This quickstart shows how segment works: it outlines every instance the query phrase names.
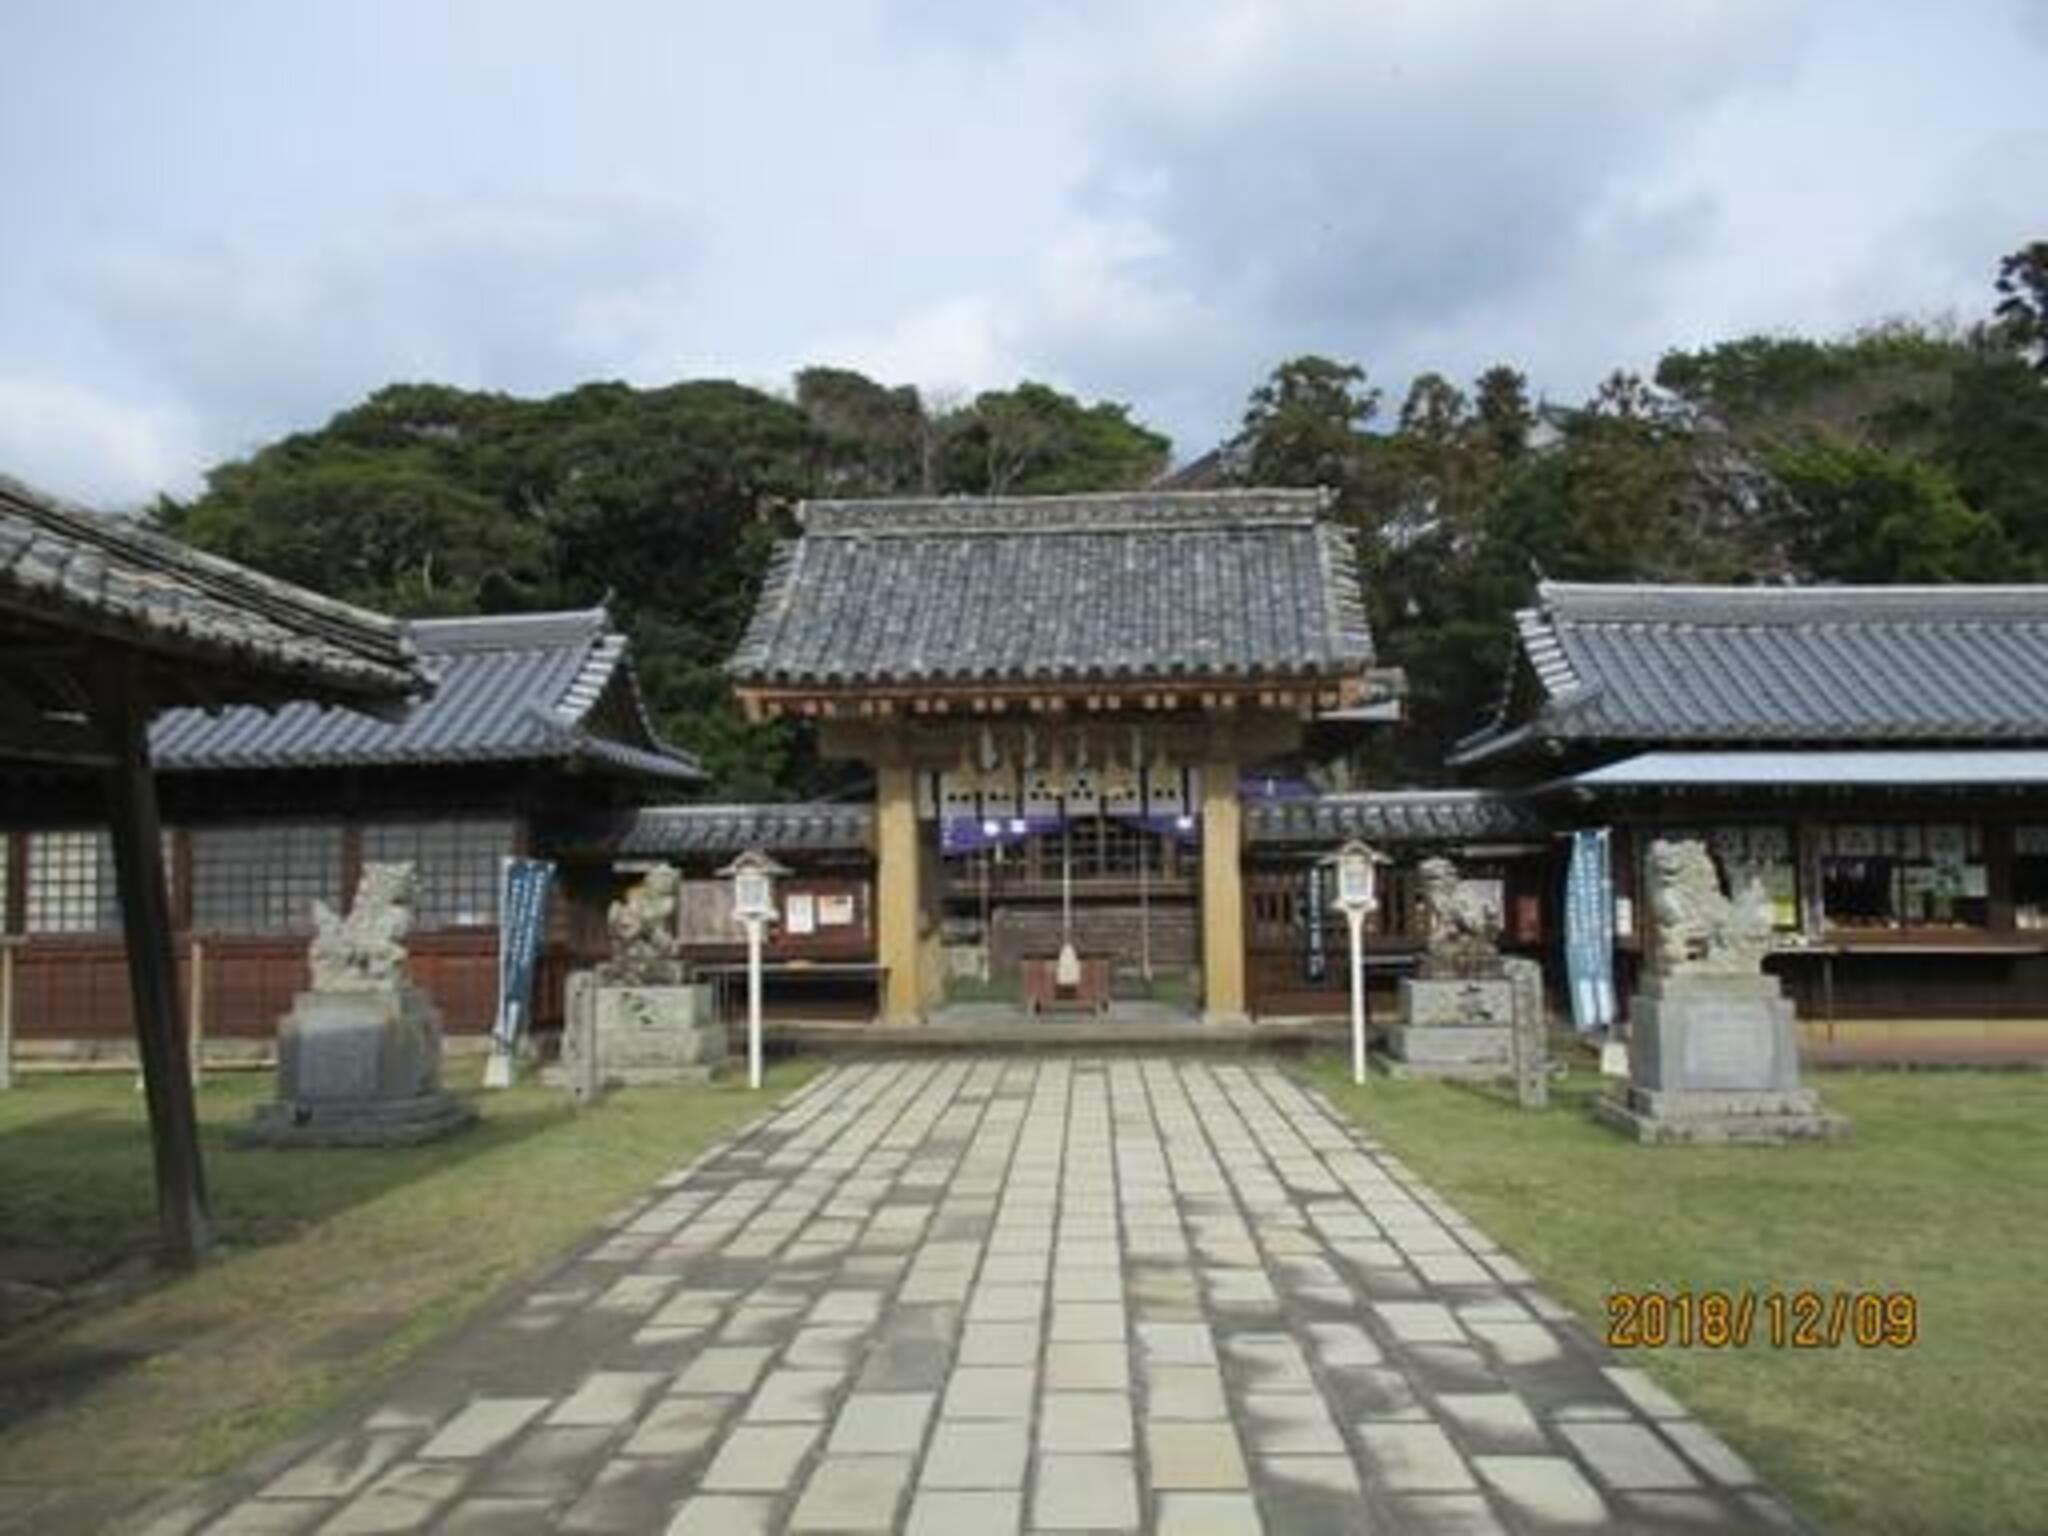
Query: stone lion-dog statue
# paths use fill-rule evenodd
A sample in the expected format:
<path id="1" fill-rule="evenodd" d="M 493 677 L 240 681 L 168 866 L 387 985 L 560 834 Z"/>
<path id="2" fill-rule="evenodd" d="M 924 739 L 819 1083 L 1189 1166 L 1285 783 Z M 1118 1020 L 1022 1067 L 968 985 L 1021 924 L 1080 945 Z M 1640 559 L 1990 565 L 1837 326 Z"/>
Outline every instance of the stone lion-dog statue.
<path id="1" fill-rule="evenodd" d="M 345 917 L 321 899 L 313 903 L 315 934 L 308 949 L 313 990 L 324 992 L 374 992 L 398 988 L 408 981 L 405 939 L 413 924 L 416 894 L 416 870 L 411 862 L 366 862 L 362 867 L 355 899 Z"/>
<path id="2" fill-rule="evenodd" d="M 1756 974 L 1770 942 L 1772 928 L 1760 883 L 1753 878 L 1738 881 L 1734 898 L 1724 894 L 1713 860 L 1703 842 L 1659 840 L 1649 846 L 1648 861 L 1651 907 L 1657 926 L 1656 961 L 1662 974 Z"/>
<path id="3" fill-rule="evenodd" d="M 1462 884 L 1458 868 L 1451 859 L 1438 856 L 1423 860 L 1417 869 L 1420 881 L 1419 904 L 1427 947 L 1424 966 L 1427 974 L 1442 976 L 1467 976 L 1498 971 L 1498 924 L 1487 904 Z"/>

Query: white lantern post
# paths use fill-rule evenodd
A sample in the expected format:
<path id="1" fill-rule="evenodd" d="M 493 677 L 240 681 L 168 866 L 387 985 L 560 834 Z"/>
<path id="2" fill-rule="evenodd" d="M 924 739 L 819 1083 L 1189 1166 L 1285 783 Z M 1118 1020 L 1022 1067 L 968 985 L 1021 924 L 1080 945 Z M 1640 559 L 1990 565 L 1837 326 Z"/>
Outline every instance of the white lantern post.
<path id="1" fill-rule="evenodd" d="M 1377 909 L 1376 886 L 1377 852 L 1357 839 L 1347 842 L 1331 858 L 1337 872 L 1335 904 L 1344 912 L 1349 930 L 1353 1077 L 1356 1084 L 1363 1085 L 1366 1080 L 1366 1006 L 1363 927 L 1366 917 Z"/>
<path id="2" fill-rule="evenodd" d="M 748 1052 L 750 1089 L 759 1089 L 762 1081 L 762 963 L 765 926 L 775 920 L 774 879 L 791 872 L 760 850 L 748 850 L 719 872 L 732 880 L 734 914 L 746 931 L 748 950 Z"/>

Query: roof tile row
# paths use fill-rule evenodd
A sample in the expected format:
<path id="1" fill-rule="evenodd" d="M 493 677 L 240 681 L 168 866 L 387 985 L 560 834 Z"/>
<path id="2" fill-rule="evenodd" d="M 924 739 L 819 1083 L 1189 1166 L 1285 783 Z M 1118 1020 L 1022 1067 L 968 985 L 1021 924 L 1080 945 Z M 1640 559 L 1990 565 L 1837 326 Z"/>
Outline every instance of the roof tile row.
<path id="1" fill-rule="evenodd" d="M 1521 719 L 1504 715 L 1462 744 L 1455 761 L 1474 763 L 1535 739 L 1596 742 L 1851 742 L 2048 740 L 2048 587 L 1704 588 L 1544 583 L 1536 607 L 1517 615 L 1521 658 L 1538 683 L 1535 706 Z"/>
<path id="2" fill-rule="evenodd" d="M 729 671 L 741 685 L 846 687 L 914 684 L 1326 676 L 1360 673 L 1373 659 L 1351 547 L 1342 530 L 1318 520 L 1327 499 L 1322 492 L 1235 492 L 814 504 L 804 509 L 805 535 L 781 552 Z"/>

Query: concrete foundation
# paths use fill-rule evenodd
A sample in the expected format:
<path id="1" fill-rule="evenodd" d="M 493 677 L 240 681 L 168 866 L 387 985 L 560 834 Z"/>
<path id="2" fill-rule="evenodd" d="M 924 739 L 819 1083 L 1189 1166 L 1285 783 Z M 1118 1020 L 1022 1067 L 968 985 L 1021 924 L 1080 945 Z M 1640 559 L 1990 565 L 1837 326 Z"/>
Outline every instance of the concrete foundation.
<path id="1" fill-rule="evenodd" d="M 250 1121 L 230 1138 L 238 1144 L 277 1146 L 365 1146 L 411 1144 L 435 1139 L 473 1123 L 476 1109 L 440 1088 L 441 1038 L 439 1015 L 423 991 L 409 985 L 374 991 L 300 993 L 281 1027 L 278 1041 L 277 1100 L 257 1106 Z"/>
<path id="2" fill-rule="evenodd" d="M 715 1073 L 729 1055 L 726 1028 L 714 1015 L 709 985 L 625 985 L 603 981 L 596 972 L 577 972 L 569 977 L 560 1079 L 567 1084 L 606 1087 L 705 1081 Z"/>
<path id="3" fill-rule="evenodd" d="M 1501 977 L 1472 978 L 1409 978 L 1400 983 L 1400 1022 L 1387 1031 L 1389 1070 L 1394 1074 L 1490 1078 L 1513 1073 L 1514 1000 L 1512 983 Z"/>
<path id="4" fill-rule="evenodd" d="M 1763 1143 L 1835 1138 L 1848 1134 L 1849 1122 L 1822 1109 L 1817 1094 L 1800 1086 L 1795 1011 L 1774 977 L 1766 975 L 1682 975 L 1652 978 L 1634 1002 L 1629 1047 L 1630 1080 L 1597 1103 L 1596 1114 L 1605 1122 L 1644 1142 Z"/>

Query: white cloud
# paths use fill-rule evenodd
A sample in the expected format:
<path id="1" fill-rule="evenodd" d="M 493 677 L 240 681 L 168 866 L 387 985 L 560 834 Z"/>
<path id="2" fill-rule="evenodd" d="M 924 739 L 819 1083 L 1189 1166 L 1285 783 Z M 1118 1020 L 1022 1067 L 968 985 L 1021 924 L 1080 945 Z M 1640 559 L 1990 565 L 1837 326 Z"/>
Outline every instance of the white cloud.
<path id="1" fill-rule="evenodd" d="M 649 383 L 712 372 L 775 382 L 806 363 L 837 363 L 953 395 L 1038 377 L 1079 394 L 1123 399 L 1193 455 L 1230 428 L 1264 372 L 1302 350 L 1361 360 L 1392 393 L 1422 367 L 1463 375 L 1505 359 L 1560 396 L 1658 352 L 1762 326 L 1827 331 L 1883 314 L 1980 306 L 1998 255 L 2043 231 L 2033 191 L 2048 173 L 2037 73 L 2048 0 L 1999 0 L 1969 14 L 1824 0 L 1792 9 L 1758 0 L 1592 0 L 1548 9 L 1513 0 L 1142 0 L 1001 7 L 890 0 L 834 9 L 622 7 L 609 26 L 568 33 L 540 6 L 503 0 L 485 40 L 457 13 L 407 12 L 407 49 L 387 59 L 389 28 L 355 5 L 291 16 L 168 7 L 151 34 L 110 50 L 63 16 L 0 19 L 25 90 L 0 99 L 0 172 L 25 215 L 0 258 L 0 368 L 70 394 L 63 430 L 0 422 L 8 451 L 98 427 L 105 461 L 173 476 L 329 416 L 378 385 L 407 376 L 532 394 L 603 376 Z M 86 88 L 128 110 L 66 119 L 62 137 L 32 132 Z M 274 60 L 258 80 L 226 75 L 245 54 Z"/>
<path id="2" fill-rule="evenodd" d="M 994 302 L 985 297 L 957 296 L 908 313 L 894 324 L 871 330 L 826 334 L 800 358 L 790 360 L 790 369 L 810 364 L 852 367 L 884 382 L 915 382 L 935 401 L 1008 386 L 1030 367 L 1012 348 Z"/>
<path id="3" fill-rule="evenodd" d="M 180 245 L 137 242 L 86 266 L 75 281 L 79 304 L 136 371 L 214 421 L 238 420 L 268 430 L 313 425 L 369 390 L 395 379 L 428 379 L 473 387 L 537 391 L 560 389 L 633 356 L 651 314 L 674 318 L 686 307 L 694 250 L 693 223 L 678 210 L 641 202 L 530 198 L 457 202 L 430 208 L 387 209 L 376 221 L 314 228 L 256 229 Z"/>
<path id="4" fill-rule="evenodd" d="M 0 374 L 0 469 L 62 497 L 122 511 L 148 502 L 160 489 L 184 495 L 196 489 L 200 458 L 190 419 L 174 409 L 117 399 L 67 380 Z"/>

